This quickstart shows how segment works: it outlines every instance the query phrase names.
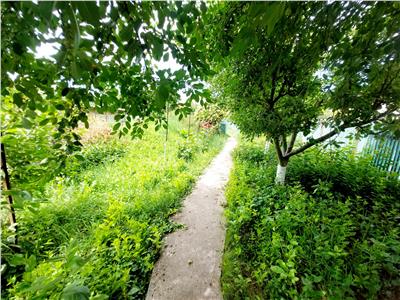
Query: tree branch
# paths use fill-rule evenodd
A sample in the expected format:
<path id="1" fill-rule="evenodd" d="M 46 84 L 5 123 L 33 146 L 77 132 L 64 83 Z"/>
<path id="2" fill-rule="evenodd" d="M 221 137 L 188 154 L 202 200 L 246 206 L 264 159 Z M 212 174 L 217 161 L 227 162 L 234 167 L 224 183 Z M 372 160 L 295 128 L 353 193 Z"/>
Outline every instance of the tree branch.
<path id="1" fill-rule="evenodd" d="M 369 121 L 362 121 L 355 123 L 345 123 L 340 126 L 336 129 L 335 129 L 324 135 L 316 139 L 313 139 L 299 148 L 290 152 L 291 153 L 287 153 L 283 156 L 283 160 L 285 158 L 289 158 L 292 156 L 302 152 L 313 146 L 326 140 L 341 132 L 347 128 L 363 126 L 378 120 L 387 115 L 393 112 L 395 110 L 388 110 L 388 111 L 381 113 L 377 115 L 373 118 L 368 120 Z"/>
<path id="2" fill-rule="evenodd" d="M 281 86 L 279 90 L 278 94 L 272 101 L 273 105 L 274 104 L 281 98 L 286 95 L 288 94 L 284 91 L 284 90 L 286 82 L 286 78 L 284 78 Z"/>
<path id="3" fill-rule="evenodd" d="M 294 146 L 295 141 L 298 133 L 297 131 L 294 131 L 291 136 L 291 138 L 287 149 L 285 155 L 286 155 L 291 152 Z"/>
<path id="4" fill-rule="evenodd" d="M 286 136 L 284 135 L 281 136 L 282 144 L 282 153 L 286 154 L 288 148 L 287 143 Z"/>
<path id="5" fill-rule="evenodd" d="M 332 137 L 338 133 L 342 131 L 338 129 L 335 129 L 330 132 L 316 139 L 313 139 L 299 148 L 291 152 L 286 154 L 285 157 L 289 158 L 290 157 L 297 154 L 302 152 L 311 147 L 328 139 Z"/>
<path id="6" fill-rule="evenodd" d="M 271 86 L 271 90 L 270 97 L 268 102 L 270 109 L 272 109 L 274 105 L 274 98 L 276 87 L 276 75 L 274 72 L 272 75 Z"/>
<path id="7" fill-rule="evenodd" d="M 278 156 L 279 162 L 282 162 L 284 159 L 283 154 L 280 147 L 279 143 L 279 139 L 275 137 L 273 139 L 276 151 Z"/>
<path id="8" fill-rule="evenodd" d="M 3 191 L 7 191 L 7 192 L 11 190 L 10 178 L 9 176 L 7 164 L 6 159 L 5 147 L 3 143 L 1 143 L 1 170 L 3 171 L 4 175 L 4 179 L 3 183 L 4 187 Z M 11 194 L 7 195 L 7 199 L 9 210 L 9 216 L 10 224 L 13 228 L 15 234 L 15 238 L 14 243 L 16 244 L 18 243 L 17 236 L 17 227 L 16 216 L 14 206 L 13 198 Z M 0 136 L 3 136 L 2 132 Z"/>

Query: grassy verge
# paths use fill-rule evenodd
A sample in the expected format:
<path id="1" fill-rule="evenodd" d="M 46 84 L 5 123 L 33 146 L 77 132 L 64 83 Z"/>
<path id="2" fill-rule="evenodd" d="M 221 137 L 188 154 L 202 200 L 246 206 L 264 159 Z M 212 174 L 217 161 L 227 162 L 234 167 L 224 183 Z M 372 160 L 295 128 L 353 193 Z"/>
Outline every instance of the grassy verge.
<path id="1" fill-rule="evenodd" d="M 315 149 L 293 159 L 288 166 L 289 185 L 283 187 L 273 185 L 276 162 L 274 153 L 263 154 L 261 145 L 243 143 L 235 153 L 234 169 L 226 191 L 228 204 L 226 212 L 228 221 L 227 235 L 223 260 L 222 286 L 225 299 L 398 299 L 400 283 L 400 232 L 399 228 L 400 202 L 400 182 L 370 166 L 368 160 L 355 157 L 348 151 L 325 152 Z"/>
<path id="2" fill-rule="evenodd" d="M 83 151 L 83 162 L 70 161 L 63 176 L 57 178 L 47 185 L 45 194 L 48 201 L 33 209 L 19 212 L 19 244 L 21 248 L 18 254 L 3 244 L 3 296 L 18 299 L 139 299 L 144 297 L 153 265 L 158 257 L 164 235 L 175 228 L 168 218 L 180 207 L 182 198 L 186 195 L 197 177 L 224 145 L 225 138 L 217 135 L 209 136 L 197 133 L 188 144 L 185 134 L 180 134 L 181 126 L 177 121 L 172 121 L 166 150 L 164 154 L 164 133 L 149 131 L 142 140 L 113 140 L 92 145 Z M 191 153 L 190 157 L 180 155 L 183 150 Z"/>

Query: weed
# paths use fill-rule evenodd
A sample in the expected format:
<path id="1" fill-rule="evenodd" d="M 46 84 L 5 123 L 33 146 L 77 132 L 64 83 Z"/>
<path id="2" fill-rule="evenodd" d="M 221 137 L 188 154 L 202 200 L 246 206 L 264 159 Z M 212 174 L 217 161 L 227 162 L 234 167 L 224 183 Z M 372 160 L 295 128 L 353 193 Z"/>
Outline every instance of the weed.
<path id="1" fill-rule="evenodd" d="M 347 151 L 322 152 L 318 149 L 293 158 L 288 167 L 289 185 L 276 187 L 273 182 L 276 163 L 273 153 L 262 154 L 262 148 L 244 144 L 235 153 L 235 165 L 226 192 L 228 203 L 226 213 L 228 222 L 227 235 L 223 260 L 222 285 L 225 299 L 374 299 L 386 292 L 386 297 L 400 285 L 400 234 L 398 226 L 400 182 L 371 166 L 367 158 L 356 157 Z"/>
<path id="2" fill-rule="evenodd" d="M 3 264 L 2 279 L 3 297 L 16 299 L 71 299 L 76 296 L 85 299 L 142 299 L 145 295 L 151 271 L 160 251 L 163 236 L 178 226 L 169 220 L 169 216 L 179 208 L 183 197 L 187 194 L 197 177 L 223 145 L 225 138 L 217 135 L 205 137 L 201 135 L 196 137 L 198 150 L 191 160 L 176 157 L 176 148 L 186 139 L 178 134 L 182 125 L 172 119 L 166 155 L 164 159 L 164 132 L 147 132 L 142 140 L 110 140 L 89 145 L 81 151 L 82 160 L 70 159 L 63 174 L 46 185 L 44 195 L 48 200 L 32 211 L 26 209 L 18 211 L 19 225 L 19 242 L 20 250 L 16 252 L 7 246 L 7 236 L 11 233 L 3 227 Z"/>

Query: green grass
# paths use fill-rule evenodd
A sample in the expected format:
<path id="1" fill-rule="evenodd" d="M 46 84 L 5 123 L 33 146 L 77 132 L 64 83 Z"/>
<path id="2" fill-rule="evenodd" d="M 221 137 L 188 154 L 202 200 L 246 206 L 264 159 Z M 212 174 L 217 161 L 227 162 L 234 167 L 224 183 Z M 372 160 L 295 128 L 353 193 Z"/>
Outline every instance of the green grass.
<path id="1" fill-rule="evenodd" d="M 391 177 L 372 166 L 367 158 L 356 157 L 348 150 L 325 152 L 317 148 L 295 157 L 288 164 L 287 186 L 275 186 L 273 181 L 276 170 L 276 158 L 272 151 L 265 155 L 260 144 L 243 143 L 234 153 L 234 168 L 227 187 L 227 233 L 222 270 L 222 288 L 225 299 L 398 299 L 400 288 L 400 234 L 398 218 L 400 214 L 400 183 L 395 176 Z"/>
<path id="2" fill-rule="evenodd" d="M 4 246 L 3 251 L 3 261 L 5 265 L 2 288 L 8 297 L 16 299 L 88 299 L 137 299 L 144 298 L 152 269 L 161 249 L 163 236 L 177 226 L 169 221 L 169 216 L 178 210 L 183 198 L 202 171 L 222 147 L 226 138 L 218 135 L 208 136 L 198 133 L 186 147 L 192 147 L 193 156 L 189 159 L 178 159 L 178 149 L 187 143 L 185 138 L 180 132 L 183 125 L 172 119 L 166 153 L 164 158 L 164 132 L 154 132 L 150 129 L 141 140 L 113 140 L 103 144 L 106 148 L 108 143 L 114 143 L 114 147 L 124 150 L 118 159 L 109 159 L 106 152 L 96 147 L 91 153 L 90 149 L 83 152 L 85 160 L 81 168 L 73 161 L 70 168 L 64 173 L 71 176 L 59 177 L 47 185 L 45 194 L 48 201 L 32 211 L 26 210 L 18 212 L 20 253 L 16 253 Z M 98 160 L 92 152 L 96 150 L 103 159 Z M 79 298 L 67 298 L 74 296 Z"/>

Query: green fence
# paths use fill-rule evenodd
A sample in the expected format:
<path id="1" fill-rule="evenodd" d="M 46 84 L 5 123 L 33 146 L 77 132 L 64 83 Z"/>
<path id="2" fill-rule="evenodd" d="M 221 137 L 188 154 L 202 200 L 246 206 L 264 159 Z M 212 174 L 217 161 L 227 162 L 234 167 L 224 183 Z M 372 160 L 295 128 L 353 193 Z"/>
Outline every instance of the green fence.
<path id="1" fill-rule="evenodd" d="M 368 154 L 372 155 L 372 161 L 374 165 L 383 170 L 390 172 L 400 173 L 400 140 L 391 138 L 377 139 L 372 136 L 369 136 L 363 151 Z"/>

